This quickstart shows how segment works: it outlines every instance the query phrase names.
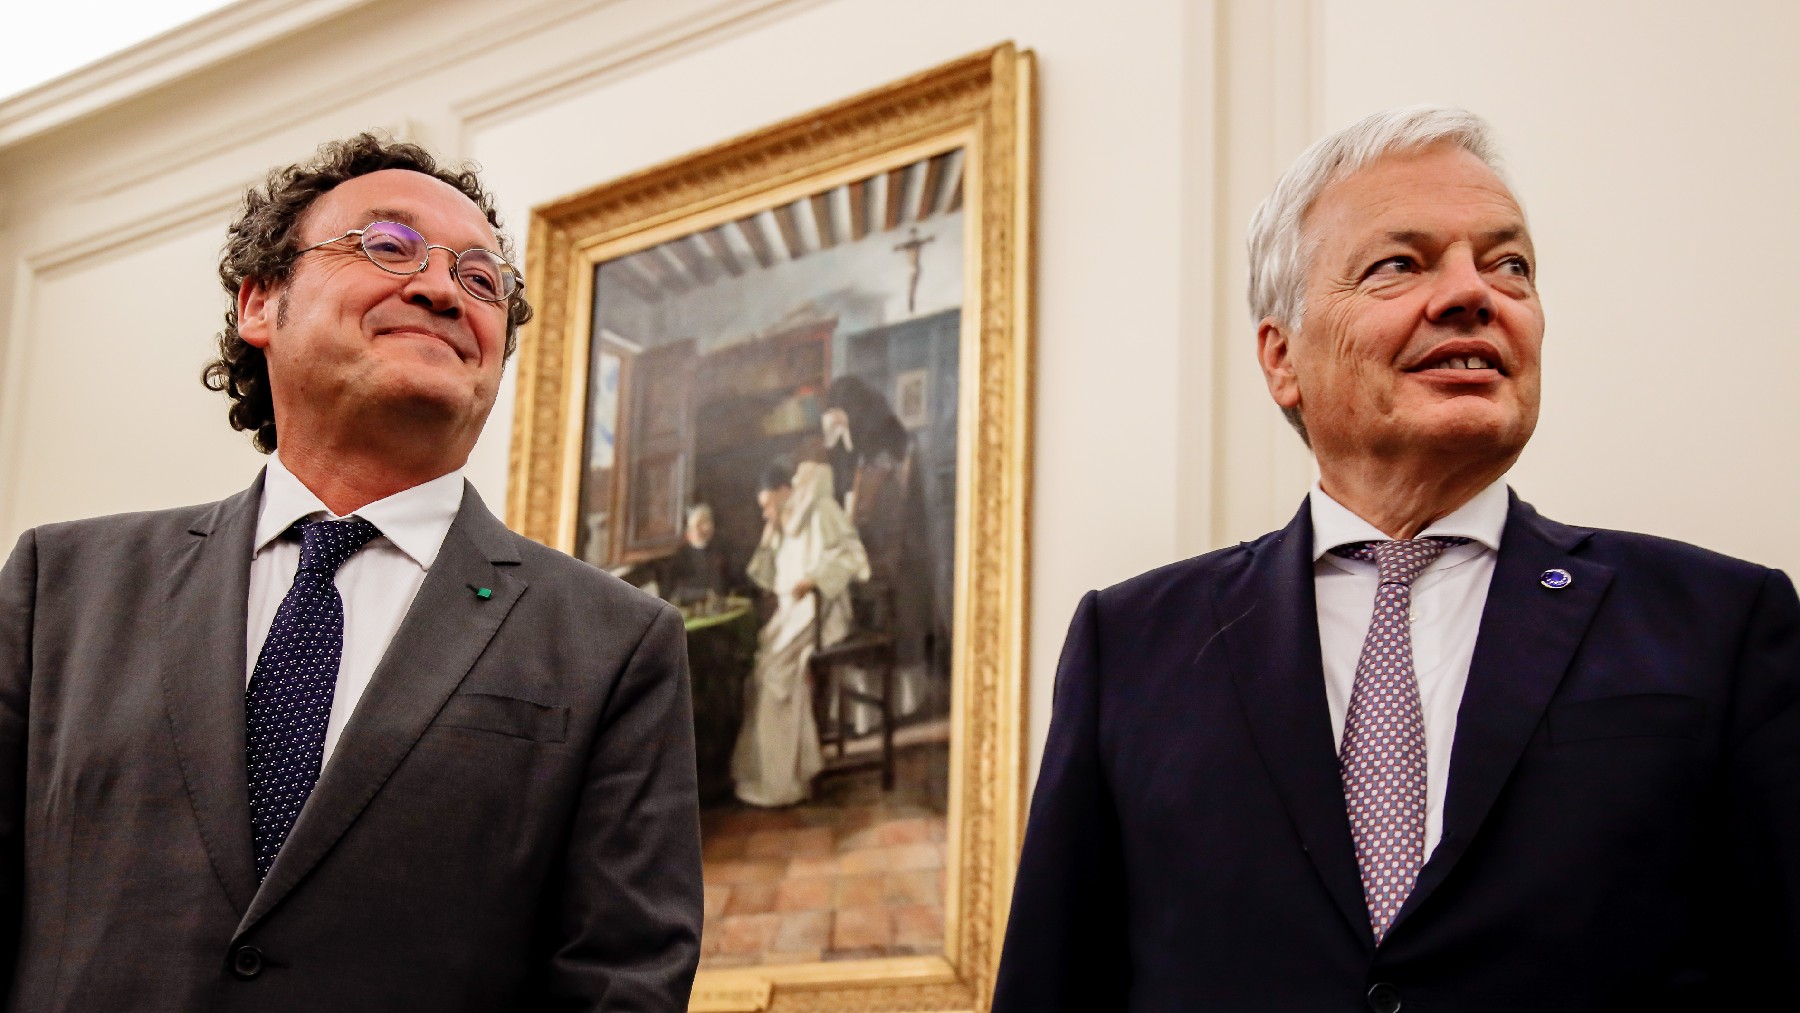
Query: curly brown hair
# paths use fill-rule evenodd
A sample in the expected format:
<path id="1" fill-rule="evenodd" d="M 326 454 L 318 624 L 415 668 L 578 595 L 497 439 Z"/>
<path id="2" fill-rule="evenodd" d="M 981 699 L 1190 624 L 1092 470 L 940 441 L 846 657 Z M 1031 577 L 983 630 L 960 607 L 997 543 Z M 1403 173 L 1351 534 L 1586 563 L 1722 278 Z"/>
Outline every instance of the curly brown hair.
<path id="1" fill-rule="evenodd" d="M 277 433 L 267 363 L 263 350 L 248 343 L 239 334 L 235 299 L 247 278 L 271 285 L 288 280 L 298 255 L 298 226 L 303 215 L 317 198 L 350 179 L 385 169 L 405 169 L 426 174 L 457 188 L 482 211 L 499 239 L 501 256 L 517 264 L 510 240 L 505 236 L 491 197 L 481 186 L 475 166 L 441 167 L 425 148 L 364 132 L 346 140 L 324 144 L 313 161 L 272 170 L 263 184 L 246 191 L 241 215 L 230 225 L 219 263 L 219 278 L 231 300 L 218 341 L 218 357 L 205 365 L 200 378 L 208 389 L 225 392 L 231 401 L 228 416 L 234 430 L 251 432 L 253 445 L 265 455 L 277 449 Z M 534 312 L 521 290 L 509 305 L 505 353 L 509 358 L 516 348 L 518 327 L 530 320 Z"/>

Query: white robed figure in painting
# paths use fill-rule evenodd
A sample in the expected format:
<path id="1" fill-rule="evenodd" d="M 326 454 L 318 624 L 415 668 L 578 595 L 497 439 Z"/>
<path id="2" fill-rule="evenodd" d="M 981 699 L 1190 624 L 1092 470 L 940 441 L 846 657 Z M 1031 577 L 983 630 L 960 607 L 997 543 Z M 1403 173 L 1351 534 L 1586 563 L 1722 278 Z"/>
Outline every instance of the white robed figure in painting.
<path id="1" fill-rule="evenodd" d="M 748 577 L 777 596 L 777 609 L 760 633 L 753 674 L 746 692 L 746 713 L 731 763 L 737 798 L 757 806 L 782 806 L 800 802 L 809 795 L 811 778 L 822 768 L 822 753 L 807 680 L 807 665 L 815 646 L 814 624 L 823 609 L 817 644 L 827 647 L 844 639 L 851 631 L 850 583 L 870 578 L 867 555 L 852 522 L 833 496 L 831 467 L 821 463 L 801 463 L 790 478 L 783 468 L 766 471 L 757 497 L 766 523 L 762 539 L 746 570 Z"/>

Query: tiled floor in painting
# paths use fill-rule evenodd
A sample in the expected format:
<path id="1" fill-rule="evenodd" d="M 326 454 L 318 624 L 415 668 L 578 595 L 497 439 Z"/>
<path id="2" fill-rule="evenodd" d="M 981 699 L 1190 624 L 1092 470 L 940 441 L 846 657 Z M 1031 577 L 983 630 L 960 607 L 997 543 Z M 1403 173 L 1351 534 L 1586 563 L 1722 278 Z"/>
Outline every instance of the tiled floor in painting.
<path id="1" fill-rule="evenodd" d="M 701 965 L 709 968 L 936 953 L 943 947 L 946 849 L 947 743 L 934 743 L 901 750 L 896 757 L 896 790 L 883 794 L 875 770 L 824 778 L 811 803 L 773 811 L 735 804 L 708 809 L 703 815 L 706 920 Z"/>

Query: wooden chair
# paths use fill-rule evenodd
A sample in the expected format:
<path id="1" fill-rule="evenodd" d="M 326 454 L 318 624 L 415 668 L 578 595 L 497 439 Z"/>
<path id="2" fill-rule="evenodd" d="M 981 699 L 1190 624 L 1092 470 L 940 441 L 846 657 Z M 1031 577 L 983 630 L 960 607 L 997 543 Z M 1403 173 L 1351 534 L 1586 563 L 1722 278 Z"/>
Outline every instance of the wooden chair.
<path id="1" fill-rule="evenodd" d="M 809 661 L 814 707 L 822 746 L 827 754 L 820 776 L 879 767 L 883 791 L 891 791 L 895 786 L 893 693 L 894 689 L 895 648 L 893 634 L 884 630 L 884 616 L 891 620 L 891 607 L 884 612 L 879 603 L 883 597 L 891 601 L 891 589 L 873 586 L 874 581 L 857 586 L 853 597 L 858 623 L 847 638 L 827 646 L 821 643 L 824 602 L 817 591 L 813 591 L 819 617 L 814 624 L 815 647 Z M 846 751 L 854 726 L 852 707 L 877 714 L 881 748 L 870 756 L 850 756 Z M 862 669 L 873 674 L 873 688 L 857 688 L 844 677 L 848 668 Z"/>
<path id="2" fill-rule="evenodd" d="M 910 447 L 898 462 L 884 456 L 881 463 L 859 466 L 854 483 L 854 522 L 868 555 L 872 577 L 851 587 L 853 626 L 849 637 L 832 645 L 822 646 L 823 599 L 816 596 L 815 647 L 810 663 L 821 744 L 828 752 L 824 774 L 880 766 L 883 791 L 894 789 L 894 754 L 896 674 L 896 582 L 919 577 L 906 569 L 903 542 L 907 491 L 911 484 L 914 455 Z M 880 752 L 867 758 L 847 755 L 857 716 L 875 713 L 880 737 Z M 844 674 L 851 667 L 870 672 L 870 682 L 861 688 L 851 685 Z"/>

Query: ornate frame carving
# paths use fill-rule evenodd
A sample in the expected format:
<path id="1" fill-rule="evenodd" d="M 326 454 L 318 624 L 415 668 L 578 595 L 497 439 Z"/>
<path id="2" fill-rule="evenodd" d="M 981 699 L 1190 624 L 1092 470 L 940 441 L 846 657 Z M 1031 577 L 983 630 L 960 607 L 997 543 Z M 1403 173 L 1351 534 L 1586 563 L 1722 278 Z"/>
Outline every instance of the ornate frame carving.
<path id="1" fill-rule="evenodd" d="M 1032 54 L 1007 43 L 823 109 L 534 209 L 528 251 L 530 293 L 539 315 L 522 335 L 507 512 L 514 529 L 567 552 L 575 545 L 594 267 L 603 262 L 937 152 L 965 148 L 966 284 L 962 318 L 948 867 L 944 953 L 937 955 L 703 971 L 696 985 L 692 1010 L 925 1011 L 980 1010 L 989 1006 L 1022 830 L 1030 487 L 1034 93 Z"/>

